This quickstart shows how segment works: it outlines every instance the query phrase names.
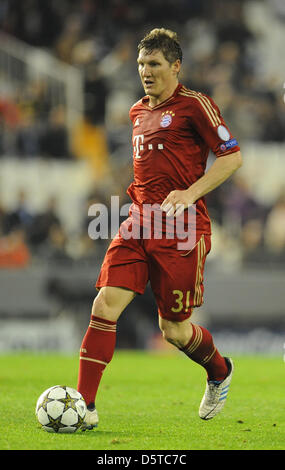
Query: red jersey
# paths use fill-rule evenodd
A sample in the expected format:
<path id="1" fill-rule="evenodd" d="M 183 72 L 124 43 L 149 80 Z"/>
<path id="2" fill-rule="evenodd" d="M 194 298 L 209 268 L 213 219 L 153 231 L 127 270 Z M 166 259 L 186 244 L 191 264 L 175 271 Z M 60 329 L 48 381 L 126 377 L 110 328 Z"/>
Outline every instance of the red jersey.
<path id="1" fill-rule="evenodd" d="M 143 204 L 161 204 L 168 194 L 173 190 L 185 190 L 204 174 L 210 148 L 217 157 L 228 155 L 240 150 L 237 141 L 233 137 L 225 123 L 217 106 L 211 98 L 202 93 L 190 90 L 179 84 L 171 97 L 153 108 L 149 107 L 149 97 L 145 96 L 130 108 L 130 118 L 133 124 L 133 150 L 134 180 L 127 191 L 133 202 L 139 207 Z M 209 216 L 204 198 L 200 198 L 196 203 L 196 228 L 197 232 L 209 234 L 211 232 Z"/>

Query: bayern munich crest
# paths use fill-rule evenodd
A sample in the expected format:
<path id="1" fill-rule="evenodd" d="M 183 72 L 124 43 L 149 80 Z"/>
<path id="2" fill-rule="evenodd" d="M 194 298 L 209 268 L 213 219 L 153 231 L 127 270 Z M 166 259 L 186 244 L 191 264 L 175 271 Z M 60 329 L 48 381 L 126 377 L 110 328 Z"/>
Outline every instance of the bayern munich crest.
<path id="1" fill-rule="evenodd" d="M 171 111 L 166 111 L 162 113 L 161 117 L 160 126 L 166 128 L 164 127 L 168 127 L 172 122 L 173 118 L 175 115 L 175 113 Z"/>

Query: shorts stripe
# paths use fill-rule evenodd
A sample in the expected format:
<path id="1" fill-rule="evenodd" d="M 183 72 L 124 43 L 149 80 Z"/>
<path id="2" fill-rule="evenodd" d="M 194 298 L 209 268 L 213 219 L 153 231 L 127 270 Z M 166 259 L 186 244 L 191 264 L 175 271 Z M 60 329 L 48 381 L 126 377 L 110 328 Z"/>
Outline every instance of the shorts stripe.
<path id="1" fill-rule="evenodd" d="M 199 241 L 198 246 L 197 263 L 196 280 L 195 285 L 194 302 L 194 306 L 200 306 L 203 300 L 202 288 L 203 272 L 203 268 L 204 260 L 206 253 L 206 247 L 204 239 L 204 235 L 202 235 Z"/>

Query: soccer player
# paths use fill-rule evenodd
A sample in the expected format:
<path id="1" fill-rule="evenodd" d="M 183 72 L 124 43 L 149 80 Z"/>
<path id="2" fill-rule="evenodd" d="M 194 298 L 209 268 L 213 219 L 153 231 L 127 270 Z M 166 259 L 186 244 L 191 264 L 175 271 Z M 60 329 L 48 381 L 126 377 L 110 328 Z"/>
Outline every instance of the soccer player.
<path id="1" fill-rule="evenodd" d="M 138 45 L 138 71 L 146 95 L 130 108 L 130 116 L 133 126 L 133 153 L 134 179 L 127 191 L 133 202 L 129 217 L 121 226 L 119 232 L 108 248 L 96 285 L 99 292 L 93 304 L 91 320 L 83 340 L 80 352 L 78 388 L 87 403 L 86 428 L 90 429 L 98 424 L 98 415 L 95 405 L 96 395 L 103 371 L 113 356 L 116 338 L 116 323 L 122 312 L 137 294 L 143 294 L 149 280 L 158 306 L 159 325 L 164 338 L 205 369 L 207 377 L 206 389 L 199 408 L 199 416 L 206 420 L 213 418 L 224 406 L 233 372 L 233 361 L 221 355 L 215 346 L 211 333 L 205 328 L 190 321 L 192 310 L 203 303 L 203 275 L 205 259 L 211 248 L 211 227 L 204 196 L 221 184 L 241 166 L 242 160 L 239 146 L 226 125 L 216 104 L 205 94 L 188 89 L 180 83 L 178 78 L 182 61 L 182 51 L 175 32 L 161 28 L 156 28 L 146 35 Z M 152 228 L 150 236 L 124 236 L 136 226 L 143 227 L 144 206 L 155 205 L 154 213 L 162 215 L 162 228 L 158 236 Z M 183 226 L 190 219 L 196 238 L 186 249 L 178 248 L 179 230 L 170 238 L 167 226 L 169 220 L 180 220 L 183 216 Z M 205 171 L 210 148 L 217 157 L 209 170 Z M 188 208 L 195 212 L 194 224 Z"/>

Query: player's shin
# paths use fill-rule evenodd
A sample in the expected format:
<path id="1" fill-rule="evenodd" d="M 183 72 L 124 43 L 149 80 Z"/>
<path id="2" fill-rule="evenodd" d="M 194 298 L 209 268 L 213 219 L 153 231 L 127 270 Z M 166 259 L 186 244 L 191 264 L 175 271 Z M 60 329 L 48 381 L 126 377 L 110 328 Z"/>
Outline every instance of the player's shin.
<path id="1" fill-rule="evenodd" d="M 111 361 L 114 352 L 116 340 L 116 322 L 111 321 L 98 317 L 92 315 L 90 323 L 81 345 L 80 356 L 78 382 L 77 388 L 84 398 L 87 406 L 94 403 L 103 372 L 108 363 Z"/>

